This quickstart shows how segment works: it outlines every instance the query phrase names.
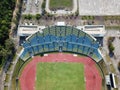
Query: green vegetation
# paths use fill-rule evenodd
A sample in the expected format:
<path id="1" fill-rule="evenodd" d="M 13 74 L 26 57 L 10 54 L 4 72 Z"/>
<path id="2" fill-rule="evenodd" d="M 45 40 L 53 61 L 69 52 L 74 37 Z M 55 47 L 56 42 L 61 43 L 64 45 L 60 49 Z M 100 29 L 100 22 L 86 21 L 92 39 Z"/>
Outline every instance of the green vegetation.
<path id="1" fill-rule="evenodd" d="M 49 90 L 85 90 L 84 72 L 84 66 L 82 64 L 78 63 L 38 63 L 37 68 L 37 75 L 36 86 L 36 90 L 46 90 L 44 89 Z"/>
<path id="2" fill-rule="evenodd" d="M 108 73 L 105 62 L 103 61 L 105 60 L 101 60 L 98 64 L 101 66 L 99 67 L 97 66 L 99 65 L 96 66 L 99 71 L 101 74 L 102 77 L 102 73 L 100 69 L 100 68 L 101 67 L 104 74 L 104 75 L 108 74 Z"/>
<path id="3" fill-rule="evenodd" d="M 120 72 L 120 61 L 118 64 L 118 69 Z"/>
<path id="4" fill-rule="evenodd" d="M 43 8 L 45 11 L 46 0 L 43 0 L 42 6 L 42 10 Z"/>
<path id="5" fill-rule="evenodd" d="M 9 81 L 9 77 L 10 77 L 7 73 L 6 75 L 5 82 L 8 82 Z"/>
<path id="6" fill-rule="evenodd" d="M 9 31 L 11 27 L 12 16 L 15 5 L 15 1 L 17 0 L 4 0 L 0 1 L 0 70 L 3 64 L 4 64 L 7 59 L 11 59 L 11 58 L 14 54 L 14 45 L 12 41 L 13 40 L 8 39 L 9 37 Z"/>
<path id="7" fill-rule="evenodd" d="M 15 67 L 15 69 L 13 73 L 12 82 L 11 90 L 15 90 L 16 86 L 16 78 L 19 73 L 20 68 L 24 63 L 24 61 L 20 59 L 19 59 Z"/>
<path id="8" fill-rule="evenodd" d="M 107 26 L 105 28 L 108 30 L 112 30 L 110 29 L 115 30 L 120 30 L 120 26 Z"/>
<path id="9" fill-rule="evenodd" d="M 40 14 L 36 14 L 35 18 L 37 19 L 37 20 L 41 18 L 41 15 Z"/>
<path id="10" fill-rule="evenodd" d="M 31 20 L 34 19 L 38 20 L 42 17 L 41 16 L 40 14 L 33 15 L 29 14 L 26 14 L 22 15 L 22 18 L 27 20 Z"/>
<path id="11" fill-rule="evenodd" d="M 4 45 L 6 39 L 8 39 L 9 32 L 9 28 L 10 30 L 11 26 L 10 27 L 13 12 L 15 5 L 15 1 L 17 0 L 5 0 L 3 1 L 4 0 L 0 1 L 0 7 L 1 5 L 0 10 L 0 45 Z"/>
<path id="12" fill-rule="evenodd" d="M 116 37 L 109 37 L 108 39 L 108 43 L 113 42 L 115 38 Z"/>
<path id="13" fill-rule="evenodd" d="M 34 16 L 30 14 L 26 14 L 22 16 L 24 17 L 22 18 L 26 19 L 31 20 Z"/>
<path id="14" fill-rule="evenodd" d="M 15 67 L 15 69 L 13 73 L 12 82 L 11 90 L 15 90 L 16 86 L 16 80 L 17 76 L 20 77 L 18 76 L 22 74 L 21 73 L 24 68 L 32 59 L 30 59 L 24 62 L 22 59 L 19 59 Z M 16 87 L 20 90 L 19 83 L 18 81 L 18 87 Z M 20 71 L 19 72 L 19 70 L 20 70 Z"/>
<path id="15" fill-rule="evenodd" d="M 107 61 L 109 64 L 109 66 L 110 72 L 115 73 L 116 73 L 115 69 L 113 65 L 109 55 L 106 55 L 105 57 Z M 103 69 L 103 68 L 102 67 L 102 69 Z"/>
<path id="16" fill-rule="evenodd" d="M 5 85 L 4 90 L 8 90 L 8 87 L 6 86 Z"/>
<path id="17" fill-rule="evenodd" d="M 93 16 L 82 16 L 81 19 L 84 20 L 94 20 L 96 18 Z"/>
<path id="18" fill-rule="evenodd" d="M 108 48 L 110 52 L 113 52 L 115 48 L 111 42 L 108 44 Z"/>
<path id="19" fill-rule="evenodd" d="M 1 44 L 0 49 L 0 67 L 4 64 L 6 60 L 8 60 L 12 59 L 15 53 L 15 50 L 13 41 L 11 39 L 7 39 L 7 41 L 6 39 L 3 47 Z"/>
<path id="20" fill-rule="evenodd" d="M 45 6 L 46 4 L 46 0 L 43 0 L 42 7 L 41 5 L 42 9 L 42 15 L 45 15 L 46 13 Z"/>
<path id="21" fill-rule="evenodd" d="M 19 70 L 20 68 L 24 63 L 24 61 L 20 59 L 19 59 L 15 67 L 14 74 L 13 72 L 13 77 L 15 77 L 19 74 Z"/>
<path id="22" fill-rule="evenodd" d="M 104 16 L 104 19 L 107 20 L 120 20 L 120 16 Z"/>
<path id="23" fill-rule="evenodd" d="M 108 40 L 108 48 L 110 53 L 114 53 L 113 52 L 115 48 L 112 43 L 114 41 L 114 37 L 109 37 Z"/>
<path id="24" fill-rule="evenodd" d="M 22 6 L 21 8 L 22 4 L 22 0 L 16 0 L 16 5 L 15 10 L 14 10 L 12 19 L 11 26 L 10 34 L 9 34 L 11 38 L 13 36 L 14 32 L 18 31 L 17 30 L 17 26 L 18 26 L 21 13 L 21 10 Z"/>
<path id="25" fill-rule="evenodd" d="M 50 0 L 50 9 L 54 9 L 63 8 L 73 8 L 70 6 L 73 6 L 73 0 Z"/>

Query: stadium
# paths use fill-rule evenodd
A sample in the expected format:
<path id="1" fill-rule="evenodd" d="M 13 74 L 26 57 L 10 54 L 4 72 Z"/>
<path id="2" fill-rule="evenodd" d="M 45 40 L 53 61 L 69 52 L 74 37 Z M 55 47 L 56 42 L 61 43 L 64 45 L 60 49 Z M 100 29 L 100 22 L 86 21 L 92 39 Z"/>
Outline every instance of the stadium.
<path id="1" fill-rule="evenodd" d="M 45 27 L 41 26 L 19 26 L 19 28 L 18 35 L 22 38 L 28 36 L 28 37 L 21 41 L 21 44 L 23 48 L 19 56 L 22 59 L 18 61 L 18 63 L 22 62 L 19 69 L 18 70 L 17 82 L 15 83 L 19 83 L 19 86 L 20 90 L 71 90 L 69 89 L 76 90 L 100 90 L 104 87 L 105 83 L 104 81 L 105 77 L 102 69 L 100 63 L 103 62 L 103 55 L 101 54 L 100 47 L 103 44 L 98 40 L 104 36 L 104 33 L 97 35 L 94 29 L 96 28 L 99 29 L 99 34 L 102 26 L 90 26 L 78 27 L 66 25 L 62 22 L 58 22 L 56 25 L 52 26 L 43 26 Z M 88 34 L 87 32 L 91 32 L 89 31 L 93 29 L 93 36 L 92 34 Z M 103 26 L 102 28 L 102 32 L 105 32 Z M 98 39 L 96 39 L 96 34 L 98 37 Z"/>
<path id="2" fill-rule="evenodd" d="M 1 27 L 0 28 L 0 74 L 0 90 L 119 90 L 120 88 L 120 46 L 119 48 L 120 42 L 120 5 L 119 0 L 112 0 L 108 2 L 108 0 L 72 0 L 11 0 L 3 0 L 0 4 L 2 6 L 0 16 L 1 16 L 0 23 Z"/>

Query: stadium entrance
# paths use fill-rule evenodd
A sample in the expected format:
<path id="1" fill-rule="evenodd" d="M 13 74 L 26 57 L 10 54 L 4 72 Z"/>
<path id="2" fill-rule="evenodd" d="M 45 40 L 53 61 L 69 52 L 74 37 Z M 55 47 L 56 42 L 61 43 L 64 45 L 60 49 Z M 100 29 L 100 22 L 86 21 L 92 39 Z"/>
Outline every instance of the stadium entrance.
<path id="1" fill-rule="evenodd" d="M 60 41 L 59 44 L 59 52 L 62 52 L 63 48 L 63 42 Z"/>

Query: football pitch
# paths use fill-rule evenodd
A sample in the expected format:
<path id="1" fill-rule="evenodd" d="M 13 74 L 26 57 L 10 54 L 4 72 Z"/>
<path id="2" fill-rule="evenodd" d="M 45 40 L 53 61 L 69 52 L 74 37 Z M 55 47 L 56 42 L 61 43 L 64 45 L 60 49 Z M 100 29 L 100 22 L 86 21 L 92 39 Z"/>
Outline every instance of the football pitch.
<path id="1" fill-rule="evenodd" d="M 73 63 L 54 62 L 55 63 L 51 62 L 41 62 L 37 64 L 36 77 L 35 86 L 35 90 L 85 90 L 85 86 L 84 73 L 84 65 L 79 63 Z"/>
<path id="2" fill-rule="evenodd" d="M 73 0 L 50 0 L 50 8 L 54 9 L 61 8 L 72 8 L 73 4 Z"/>

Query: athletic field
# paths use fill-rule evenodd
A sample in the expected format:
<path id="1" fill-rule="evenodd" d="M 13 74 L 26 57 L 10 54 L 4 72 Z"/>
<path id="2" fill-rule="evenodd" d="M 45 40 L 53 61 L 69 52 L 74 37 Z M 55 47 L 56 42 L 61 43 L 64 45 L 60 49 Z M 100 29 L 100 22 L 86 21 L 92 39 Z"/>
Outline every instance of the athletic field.
<path id="1" fill-rule="evenodd" d="M 37 72 L 36 85 L 35 90 L 85 90 L 84 72 L 84 68 L 83 64 L 77 63 L 38 63 L 37 66 L 37 70 L 36 74 Z"/>
<path id="2" fill-rule="evenodd" d="M 42 57 L 38 56 L 33 57 L 33 60 L 28 63 L 24 68 L 19 78 L 20 84 L 20 90 L 101 90 L 102 84 L 102 80 L 101 75 L 100 75 L 98 70 L 97 70 L 95 62 L 90 58 L 89 57 L 81 56 L 77 56 L 72 54 L 58 53 L 51 53 L 53 54 L 49 54 Z"/>
<path id="3" fill-rule="evenodd" d="M 72 8 L 73 4 L 73 0 L 49 0 L 50 2 L 50 9 L 54 9 L 67 8 Z"/>

